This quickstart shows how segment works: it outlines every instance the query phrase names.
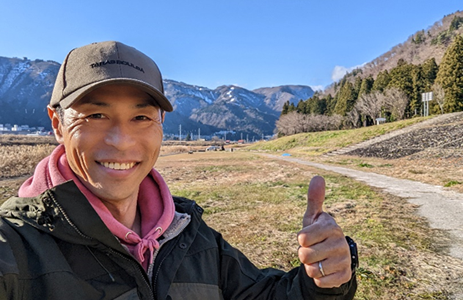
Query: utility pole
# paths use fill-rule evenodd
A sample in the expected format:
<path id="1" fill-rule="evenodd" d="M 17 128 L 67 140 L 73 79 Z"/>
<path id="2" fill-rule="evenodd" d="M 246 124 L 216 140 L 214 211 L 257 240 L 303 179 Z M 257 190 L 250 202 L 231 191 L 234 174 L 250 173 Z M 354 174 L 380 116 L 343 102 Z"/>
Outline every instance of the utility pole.
<path id="1" fill-rule="evenodd" d="M 200 128 L 198 128 L 198 141 L 200 138 Z"/>
<path id="2" fill-rule="evenodd" d="M 180 123 L 179 128 L 179 141 L 183 140 L 182 139 L 181 126 L 181 125 Z"/>

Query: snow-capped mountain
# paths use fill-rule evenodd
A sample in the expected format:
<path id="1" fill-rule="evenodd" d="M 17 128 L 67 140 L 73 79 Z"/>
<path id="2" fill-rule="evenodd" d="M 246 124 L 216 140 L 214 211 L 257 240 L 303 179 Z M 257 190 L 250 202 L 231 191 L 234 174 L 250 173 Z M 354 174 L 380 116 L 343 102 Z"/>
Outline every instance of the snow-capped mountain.
<path id="1" fill-rule="evenodd" d="M 276 111 L 282 112 L 281 111 L 284 103 L 288 101 L 296 105 L 299 100 L 306 100 L 311 97 L 314 93 L 311 87 L 307 86 L 299 85 L 287 85 L 283 86 L 266 88 L 261 88 L 253 90 L 253 92 L 261 95 L 265 96 L 264 103 L 270 108 Z"/>
<path id="2" fill-rule="evenodd" d="M 33 61 L 26 59 L 0 57 L 0 124 L 4 124 L 8 123 L 15 124 L 29 124 L 32 126 L 42 126 L 45 124 L 49 127 L 49 122 L 46 110 L 46 106 L 50 98 L 54 82 L 59 68 L 59 64 L 55 62 L 38 60 Z"/>
<path id="3" fill-rule="evenodd" d="M 207 88 L 198 86 L 190 85 L 184 83 L 171 80 L 165 80 L 163 81 L 165 93 L 167 95 L 173 106 L 175 111 L 183 115 L 189 115 L 193 111 L 200 109 L 212 104 L 218 96 L 216 92 Z"/>
<path id="4" fill-rule="evenodd" d="M 272 134 L 284 102 L 289 101 L 296 104 L 301 99 L 305 100 L 313 96 L 313 90 L 307 86 L 296 86 L 288 85 L 284 86 L 258 89 L 251 91 L 241 87 L 232 85 L 221 86 L 214 89 L 184 83 L 172 80 L 164 79 L 165 96 L 173 103 L 174 111 L 167 114 L 164 129 L 166 134 L 178 134 L 180 125 L 184 134 L 200 131 L 202 135 L 209 135 L 222 130 L 257 136 Z M 50 98 L 56 76 L 60 65 L 52 61 L 34 60 L 0 57 L 0 124 L 14 124 L 50 128 L 46 107 Z"/>

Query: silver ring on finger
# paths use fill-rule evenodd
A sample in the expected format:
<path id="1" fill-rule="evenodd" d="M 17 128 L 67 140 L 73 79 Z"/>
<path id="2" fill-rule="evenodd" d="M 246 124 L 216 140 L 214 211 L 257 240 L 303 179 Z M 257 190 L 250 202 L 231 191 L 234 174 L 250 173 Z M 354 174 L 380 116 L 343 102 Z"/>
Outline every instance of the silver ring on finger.
<path id="1" fill-rule="evenodd" d="M 320 260 L 318 263 L 319 270 L 322 276 L 323 277 L 325 277 L 326 276 L 322 266 L 322 262 Z"/>

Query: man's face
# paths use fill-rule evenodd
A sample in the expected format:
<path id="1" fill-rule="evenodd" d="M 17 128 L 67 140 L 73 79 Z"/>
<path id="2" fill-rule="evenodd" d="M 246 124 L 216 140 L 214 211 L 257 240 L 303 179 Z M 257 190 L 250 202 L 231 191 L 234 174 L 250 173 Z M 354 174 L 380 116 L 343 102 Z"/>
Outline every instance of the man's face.
<path id="1" fill-rule="evenodd" d="M 133 86 L 125 85 L 107 85 L 94 90 L 69 108 L 64 110 L 64 115 L 61 121 L 54 110 L 49 112 L 57 140 L 65 146 L 67 159 L 71 168 L 87 188 L 103 201 L 114 203 L 127 200 L 136 201 L 140 184 L 154 166 L 159 154 L 163 135 L 160 108 L 154 106 L 152 98 L 146 93 Z"/>

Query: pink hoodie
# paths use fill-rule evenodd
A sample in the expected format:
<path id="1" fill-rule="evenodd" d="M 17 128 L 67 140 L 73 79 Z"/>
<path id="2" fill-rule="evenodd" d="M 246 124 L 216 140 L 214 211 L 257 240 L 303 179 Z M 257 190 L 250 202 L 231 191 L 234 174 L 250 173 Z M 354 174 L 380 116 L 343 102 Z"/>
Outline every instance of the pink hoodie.
<path id="1" fill-rule="evenodd" d="M 142 182 L 140 186 L 138 198 L 138 205 L 141 215 L 141 237 L 137 234 L 117 221 L 100 199 L 97 198 L 91 191 L 87 189 L 69 167 L 66 156 L 64 146 L 59 145 L 52 153 L 38 164 L 33 175 L 20 188 L 18 194 L 21 197 L 33 197 L 41 194 L 46 190 L 69 180 L 73 180 L 80 190 L 85 196 L 103 221 L 110 230 L 122 243 L 126 245 L 130 252 L 143 266 L 146 271 L 153 260 L 153 253 L 159 246 L 158 240 L 172 222 L 175 212 L 175 208 L 173 200 L 169 190 L 161 175 L 153 168 L 149 174 Z"/>

